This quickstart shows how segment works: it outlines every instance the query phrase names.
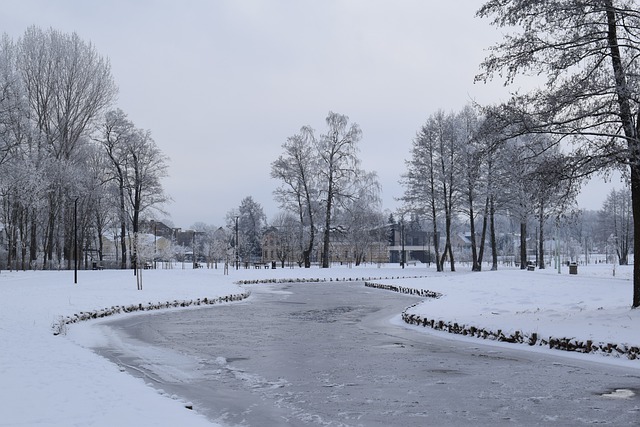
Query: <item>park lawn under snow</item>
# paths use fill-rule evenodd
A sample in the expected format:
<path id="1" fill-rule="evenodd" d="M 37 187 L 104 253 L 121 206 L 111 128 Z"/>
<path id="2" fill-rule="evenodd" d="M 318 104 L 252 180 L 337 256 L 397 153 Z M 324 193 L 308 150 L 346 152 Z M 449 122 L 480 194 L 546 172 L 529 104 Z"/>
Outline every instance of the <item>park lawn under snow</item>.
<path id="1" fill-rule="evenodd" d="M 432 278 L 403 280 L 400 285 L 412 288 L 425 289 L 441 293 L 442 297 L 438 299 L 430 299 L 406 312 L 431 319 L 440 320 L 496 331 L 501 330 L 506 335 L 518 331 L 528 334 L 535 333 L 542 338 L 565 338 L 630 346 L 640 346 L 640 332 L 637 327 L 640 322 L 640 310 L 631 310 L 632 294 L 632 266 L 618 267 L 614 277 L 612 265 L 598 264 L 579 267 L 578 275 L 570 275 L 566 266 L 559 272 L 553 268 L 531 271 L 512 269 L 474 273 L 470 272 L 444 273 Z"/>
<path id="2" fill-rule="evenodd" d="M 86 345 L 93 338 L 82 335 L 98 329 L 71 324 L 66 335 L 54 336 L 52 326 L 66 316 L 118 306 L 210 299 L 244 292 L 234 281 L 268 279 L 363 279 L 400 286 L 436 291 L 444 295 L 438 299 L 428 299 L 410 310 L 429 317 L 503 330 L 519 330 L 553 336 L 571 336 L 599 341 L 640 345 L 640 334 L 635 327 L 640 319 L 640 311 L 630 309 L 632 291 L 631 268 L 618 268 L 613 278 L 611 265 L 580 266 L 578 275 L 568 275 L 565 267 L 561 275 L 554 270 L 537 270 L 533 272 L 505 269 L 494 272 L 471 273 L 466 271 L 454 273 L 438 273 L 424 265 L 412 266 L 403 270 L 397 266 L 337 267 L 326 269 L 231 270 L 229 275 L 224 275 L 222 269 L 182 269 L 180 265 L 173 269 L 147 270 L 143 272 L 143 291 L 136 290 L 136 280 L 131 271 L 79 271 L 77 285 L 73 284 L 73 271 L 37 272 L 0 272 L 0 425 L 45 425 L 49 426 L 96 425 L 212 425 L 205 418 L 184 408 L 186 403 L 175 396 L 166 396 L 125 373 L 112 363 L 92 352 Z M 608 363 L 614 360 L 634 369 L 640 367 L 640 360 L 628 361 L 600 355 L 574 355 Z M 397 279 L 402 276 L 424 276 L 421 278 Z"/>

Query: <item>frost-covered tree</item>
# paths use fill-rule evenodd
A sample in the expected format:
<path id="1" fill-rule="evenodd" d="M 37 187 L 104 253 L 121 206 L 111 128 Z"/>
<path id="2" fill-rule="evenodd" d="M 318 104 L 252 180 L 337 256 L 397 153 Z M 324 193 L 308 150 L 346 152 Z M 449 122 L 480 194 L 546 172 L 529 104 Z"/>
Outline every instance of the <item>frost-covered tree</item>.
<path id="1" fill-rule="evenodd" d="M 128 141 L 134 137 L 134 126 L 123 111 L 118 109 L 108 112 L 98 134 L 97 139 L 102 146 L 108 159 L 107 176 L 107 182 L 110 182 L 113 196 L 117 207 L 117 220 L 119 227 L 119 233 L 121 257 L 120 260 L 122 269 L 126 269 L 127 265 L 127 240 L 128 220 L 126 198 L 126 190 L 127 180 L 125 166 L 127 154 L 126 148 Z"/>
<path id="2" fill-rule="evenodd" d="M 412 143 L 411 159 L 406 160 L 407 169 L 401 181 L 405 188 L 403 200 L 408 210 L 424 214 L 431 221 L 434 240 L 434 248 L 437 272 L 444 270 L 441 263 L 438 226 L 441 202 L 437 169 L 437 154 L 436 150 L 437 134 L 437 116 L 431 116 L 418 132 Z M 395 224 L 392 216 L 388 221 Z M 394 236 L 391 241 L 395 241 Z"/>
<path id="3" fill-rule="evenodd" d="M 147 212 L 154 210 L 162 212 L 161 207 L 169 198 L 164 192 L 161 180 L 167 176 L 167 158 L 157 146 L 151 136 L 150 131 L 137 129 L 134 133 L 134 137 L 129 140 L 125 148 L 126 158 L 125 168 L 126 174 L 126 188 L 132 232 L 136 235 L 139 231 L 141 216 Z M 134 269 L 137 262 L 136 254 L 134 252 L 133 257 Z"/>
<path id="4" fill-rule="evenodd" d="M 357 181 L 362 172 L 358 155 L 358 146 L 362 133 L 358 125 L 354 123 L 350 124 L 347 116 L 329 111 L 326 121 L 327 128 L 326 132 L 317 136 L 312 128 L 308 126 L 303 127 L 300 133 L 288 139 L 283 146 L 285 152 L 272 165 L 272 176 L 280 180 L 282 185 L 275 192 L 282 208 L 296 213 L 302 225 L 304 248 L 305 266 L 310 266 L 310 256 L 313 249 L 317 223 L 322 222 L 322 268 L 329 267 L 329 256 L 334 213 L 340 204 L 357 197 Z"/>
<path id="5" fill-rule="evenodd" d="M 458 146 L 455 148 L 458 152 L 457 160 L 454 166 L 457 170 L 456 174 L 459 178 L 460 203 L 461 207 L 466 213 L 469 225 L 471 248 L 472 271 L 480 271 L 481 269 L 487 221 L 488 199 L 484 196 L 487 188 L 484 184 L 486 177 L 484 147 L 480 138 L 480 128 L 482 119 L 471 106 L 467 106 L 455 116 Z M 477 241 L 478 234 L 476 222 L 481 212 L 483 217 L 480 242 Z"/>
<path id="6" fill-rule="evenodd" d="M 631 247 L 634 223 L 632 221 L 631 196 L 629 188 L 619 190 L 611 190 L 602 206 L 601 215 L 610 240 L 613 244 L 617 255 L 619 264 L 624 265 L 628 265 L 628 257 Z"/>
<path id="7" fill-rule="evenodd" d="M 44 31 L 32 25 L 17 42 L 17 66 L 29 107 L 29 118 L 38 132 L 42 150 L 55 161 L 51 162 L 52 173 L 50 177 L 48 233 L 46 241 L 45 259 L 51 259 L 54 247 L 55 230 L 60 219 L 65 219 L 64 234 L 64 252 L 69 254 L 71 245 L 70 201 L 79 195 L 73 194 L 75 181 L 66 180 L 78 176 L 70 172 L 78 163 L 78 150 L 100 114 L 115 98 L 117 90 L 111 74 L 109 61 L 98 54 L 92 44 L 84 42 L 76 33 L 68 34 L 51 29 Z"/>
<path id="8" fill-rule="evenodd" d="M 112 182 L 118 206 L 118 218 L 120 229 L 120 240 L 122 257 L 121 262 L 121 268 L 126 268 L 126 260 L 127 248 L 126 235 L 130 232 L 136 234 L 139 230 L 141 215 L 152 210 L 160 210 L 162 206 L 168 199 L 162 188 L 161 181 L 167 174 L 167 159 L 159 149 L 151 137 L 150 132 L 135 128 L 124 112 L 118 109 L 107 113 L 97 138 L 107 156 L 109 165 L 107 174 L 107 178 Z M 135 269 L 135 252 L 132 252 L 132 262 Z"/>
<path id="9" fill-rule="evenodd" d="M 443 271 L 444 262 L 448 257 L 450 264 L 451 270 L 455 272 L 455 263 L 452 245 L 452 227 L 457 208 L 459 189 L 458 159 L 460 146 L 456 129 L 455 113 L 448 114 L 440 110 L 429 117 L 414 140 L 411 155 L 411 159 L 407 161 L 407 172 L 404 176 L 403 181 L 405 188 L 404 200 L 407 205 L 407 209 L 425 214 L 432 222 L 437 270 Z M 445 246 L 441 254 L 438 240 L 440 222 L 444 223 Z"/>
<path id="10" fill-rule="evenodd" d="M 357 194 L 352 198 L 346 200 L 337 211 L 336 222 L 341 225 L 334 228 L 350 251 L 352 259 L 347 260 L 355 262 L 356 267 L 364 261 L 371 248 L 386 240 L 385 217 L 381 210 L 380 187 L 375 173 L 363 173 L 357 182 Z"/>
<path id="11" fill-rule="evenodd" d="M 318 181 L 316 173 L 317 167 L 317 158 L 314 154 L 313 137 L 313 130 L 308 127 L 303 127 L 300 133 L 288 138 L 282 146 L 284 152 L 272 163 L 271 176 L 280 181 L 280 186 L 273 192 L 281 208 L 296 215 L 299 221 L 299 236 L 297 240 L 305 269 L 311 266 L 311 255 L 314 249 L 319 205 L 318 201 L 319 193 Z"/>
<path id="12" fill-rule="evenodd" d="M 301 235 L 300 229 L 301 225 L 296 217 L 288 212 L 284 211 L 277 214 L 271 222 L 270 232 L 273 239 L 272 243 L 275 247 L 275 256 L 280 262 L 282 268 L 285 268 L 285 263 L 294 260 L 300 265 L 303 265 L 304 259 L 299 248 L 301 248 L 301 243 L 299 239 Z"/>
<path id="13" fill-rule="evenodd" d="M 319 186 L 324 218 L 322 257 L 322 268 L 329 268 L 330 237 L 332 232 L 332 216 L 336 204 L 357 196 L 357 188 L 356 183 L 358 178 L 362 173 L 359 167 L 360 161 L 358 157 L 358 146 L 362 133 L 358 125 L 354 123 L 350 124 L 347 116 L 331 112 L 326 117 L 327 131 L 314 141 L 318 158 L 318 167 L 317 172 L 320 178 Z"/>
<path id="14" fill-rule="evenodd" d="M 237 217 L 238 241 L 238 248 L 240 257 L 246 262 L 253 260 L 261 259 L 262 253 L 262 237 L 266 221 L 266 216 L 261 205 L 250 196 L 246 196 L 241 202 L 240 206 L 235 210 L 228 212 L 226 217 L 227 221 L 227 225 L 230 230 L 235 230 Z"/>

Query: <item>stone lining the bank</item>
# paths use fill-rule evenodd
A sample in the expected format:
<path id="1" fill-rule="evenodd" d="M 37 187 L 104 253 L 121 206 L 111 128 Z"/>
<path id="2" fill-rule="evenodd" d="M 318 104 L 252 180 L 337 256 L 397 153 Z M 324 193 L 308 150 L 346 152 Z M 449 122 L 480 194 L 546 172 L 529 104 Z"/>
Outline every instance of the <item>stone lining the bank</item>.
<path id="1" fill-rule="evenodd" d="M 65 335 L 67 326 L 82 321 L 102 318 L 117 314 L 156 310 L 172 308 L 211 305 L 219 303 L 238 301 L 248 298 L 250 294 L 249 290 L 245 292 L 216 298 L 205 298 L 193 300 L 177 300 L 157 303 L 133 304 L 122 306 L 114 306 L 107 308 L 84 312 L 77 313 L 69 316 L 60 316 L 60 318 L 52 323 L 51 328 L 54 335 Z M 397 276 L 395 277 L 359 278 L 322 278 L 298 278 L 243 280 L 234 282 L 239 285 L 276 283 L 314 283 L 340 281 L 345 281 L 388 280 L 412 278 L 421 278 L 425 276 Z"/>
<path id="2" fill-rule="evenodd" d="M 411 295 L 436 299 L 441 297 L 443 295 L 440 293 L 423 289 L 418 289 L 398 286 L 394 285 L 390 285 L 380 284 L 372 282 L 365 282 L 365 286 L 368 287 L 385 290 L 406 294 Z"/>
<path id="3" fill-rule="evenodd" d="M 408 279 L 423 278 L 427 276 L 419 276 L 372 277 L 352 278 L 289 278 L 245 280 L 237 281 L 233 283 L 239 285 L 262 284 L 271 284 L 294 283 L 313 283 L 336 282 L 349 282 L 353 281 L 355 282 L 364 281 L 367 287 L 367 281 L 374 280 L 391 280 Z"/>
<path id="4" fill-rule="evenodd" d="M 618 357 L 624 356 L 631 360 L 640 360 L 640 347 L 621 344 L 600 342 L 596 343 L 591 340 L 581 340 L 574 338 L 562 338 L 554 337 L 542 338 L 536 333 L 529 333 L 518 330 L 511 333 L 506 333 L 500 329 L 494 331 L 486 328 L 429 318 L 414 314 L 409 314 L 408 311 L 420 303 L 416 303 L 408 307 L 403 311 L 402 318 L 405 323 L 418 326 L 429 327 L 433 329 L 450 333 L 508 343 L 525 344 L 532 346 L 536 345 L 553 349 L 583 353 L 599 354 Z M 431 298 L 438 298 L 443 295 L 433 291 L 372 283 L 365 283 L 365 286 L 397 292 Z"/>
<path id="5" fill-rule="evenodd" d="M 54 335 L 64 335 L 68 325 L 83 321 L 102 318 L 118 314 L 157 310 L 182 307 L 187 307 L 218 304 L 223 303 L 244 300 L 250 296 L 250 292 L 246 291 L 241 293 L 212 298 L 200 298 L 193 300 L 178 300 L 154 303 L 149 302 L 145 304 L 141 303 L 121 306 L 117 306 L 79 313 L 68 316 L 61 316 L 58 320 L 54 321 L 51 327 Z"/>

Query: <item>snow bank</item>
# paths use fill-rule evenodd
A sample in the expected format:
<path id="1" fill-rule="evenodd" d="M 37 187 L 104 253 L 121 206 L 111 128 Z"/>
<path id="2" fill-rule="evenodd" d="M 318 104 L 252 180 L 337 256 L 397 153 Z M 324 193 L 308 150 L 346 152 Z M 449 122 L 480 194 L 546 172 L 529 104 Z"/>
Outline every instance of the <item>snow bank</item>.
<path id="1" fill-rule="evenodd" d="M 640 310 L 631 310 L 632 292 L 631 276 L 633 267 L 618 267 L 614 277 L 612 265 L 579 266 L 579 275 L 560 274 L 552 269 L 529 271 L 511 269 L 478 273 L 465 272 L 433 274 L 430 278 L 378 282 L 385 286 L 401 284 L 405 288 L 435 293 L 438 297 L 408 308 L 403 315 L 405 322 L 457 334 L 507 342 L 512 342 L 587 353 L 591 352 L 637 359 L 640 354 L 640 333 L 636 326 L 640 320 Z"/>
<path id="2" fill-rule="evenodd" d="M 225 276 L 222 269 L 192 269 L 188 263 L 183 270 L 179 264 L 173 269 L 143 270 L 143 291 L 136 290 L 136 279 L 130 270 L 78 271 L 78 284 L 73 284 L 73 271 L 0 272 L 0 411 L 1 425 L 92 426 L 137 425 L 212 425 L 205 418 L 185 408 L 189 403 L 160 394 L 140 380 L 121 372 L 118 367 L 98 356 L 88 348 L 100 337 L 74 336 L 74 331 L 81 332 L 73 323 L 81 320 L 122 313 L 164 308 L 168 305 L 193 306 L 205 301 L 219 303 L 221 297 L 245 294 L 236 281 L 256 282 L 267 280 L 338 280 L 362 278 L 398 277 L 409 271 L 396 268 L 382 269 L 375 267 L 317 269 L 231 270 Z M 69 335 L 53 335 L 64 331 L 64 324 L 69 328 Z"/>

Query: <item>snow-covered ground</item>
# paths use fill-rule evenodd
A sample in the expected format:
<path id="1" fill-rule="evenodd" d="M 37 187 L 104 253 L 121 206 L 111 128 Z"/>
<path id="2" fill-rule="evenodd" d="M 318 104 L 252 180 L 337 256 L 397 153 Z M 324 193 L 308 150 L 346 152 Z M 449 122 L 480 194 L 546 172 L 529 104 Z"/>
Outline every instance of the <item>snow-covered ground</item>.
<path id="1" fill-rule="evenodd" d="M 640 311 L 630 309 L 632 291 L 631 268 L 617 268 L 614 278 L 611 265 L 579 266 L 579 275 L 569 275 L 565 266 L 559 275 L 556 270 L 537 270 L 533 272 L 505 269 L 495 272 L 470 273 L 465 271 L 454 273 L 437 273 L 423 265 L 401 269 L 397 266 L 337 267 L 325 269 L 232 270 L 225 276 L 223 270 L 180 268 L 143 271 L 143 291 L 136 290 L 136 280 L 131 271 L 79 271 L 77 286 L 73 282 L 73 271 L 40 272 L 0 272 L 0 425 L 44 425 L 48 426 L 95 425 L 211 425 L 207 420 L 184 407 L 188 402 L 158 392 L 80 344 L 87 342 L 87 337 L 74 336 L 74 331 L 88 330 L 71 324 L 66 335 L 54 336 L 52 326 L 65 317 L 112 307 L 210 299 L 244 292 L 235 282 L 240 280 L 317 278 L 330 280 L 361 279 L 440 292 L 443 296 L 411 308 L 412 312 L 429 317 L 494 329 L 536 332 L 542 336 L 566 336 L 640 346 Z M 598 354 L 586 355 L 571 353 L 570 357 L 586 357 L 592 360 L 627 365 L 631 369 L 640 369 L 640 360 L 630 361 Z M 426 276 L 421 278 L 397 279 L 402 276 Z M 426 332 L 445 334 L 426 328 L 418 328 Z M 465 339 L 469 338 L 446 334 L 452 338 Z M 523 349 L 540 349 L 520 344 Z"/>

